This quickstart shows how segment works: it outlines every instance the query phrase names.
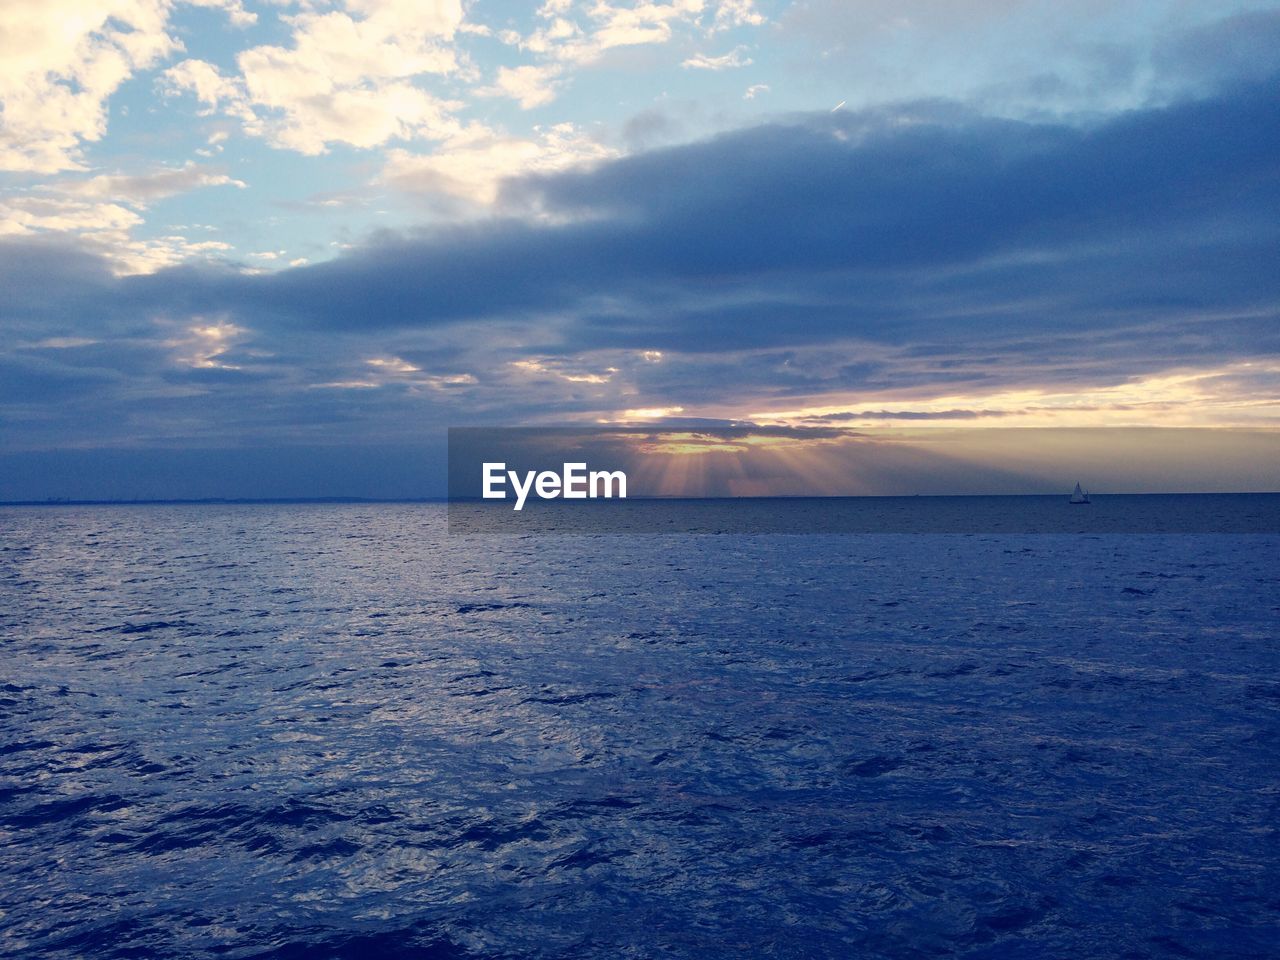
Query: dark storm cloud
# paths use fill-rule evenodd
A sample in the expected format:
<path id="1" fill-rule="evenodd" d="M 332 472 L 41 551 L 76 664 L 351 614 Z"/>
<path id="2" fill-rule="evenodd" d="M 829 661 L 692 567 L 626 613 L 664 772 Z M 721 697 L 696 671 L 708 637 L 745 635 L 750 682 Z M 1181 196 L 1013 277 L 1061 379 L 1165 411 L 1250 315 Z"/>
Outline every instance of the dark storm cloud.
<path id="1" fill-rule="evenodd" d="M 712 404 L 745 395 L 802 396 L 829 390 L 1116 383 L 1166 369 L 1280 354 L 1280 84 L 1273 78 L 1201 100 L 1131 112 L 1089 127 L 996 120 L 945 103 L 803 116 L 579 170 L 512 181 L 503 195 L 508 217 L 412 234 L 383 234 L 332 262 L 262 275 L 219 266 L 189 266 L 115 279 L 98 256 L 60 246 L 12 239 L 0 245 L 2 428 L 14 446 L 206 437 L 210 442 L 386 439 L 443 425 L 457 394 L 470 415 L 492 422 L 593 410 Z M 183 338 L 196 317 L 237 327 L 214 363 L 192 365 Z M 397 356 L 423 373 L 399 379 L 365 365 L 374 356 Z M 615 369 L 616 394 L 564 375 Z M 542 376 L 521 381 L 509 363 L 533 355 L 544 357 Z M 609 352 L 663 350 L 662 363 L 629 362 Z M 98 341 L 72 350 L 38 346 L 59 337 Z M 1193 52 L 1169 50 L 1168 61 L 1193 63 Z M 368 390 L 341 387 L 369 377 L 381 384 Z"/>
<path id="2" fill-rule="evenodd" d="M 1237 14 L 1167 39 L 1157 47 L 1152 58 L 1158 73 L 1164 76 L 1211 87 L 1242 80 L 1256 81 L 1265 80 L 1275 69 L 1277 53 L 1280 48 L 1280 10 L 1255 10 Z"/>
<path id="3" fill-rule="evenodd" d="M 66 332 L 80 335 L 99 328 L 100 311 L 120 302 L 124 295 L 121 282 L 113 278 L 107 261 L 74 246 L 45 240 L 11 239 L 0 242 L 0 316 L 6 338 L 14 338 L 32 330 L 47 335 Z"/>
<path id="4" fill-rule="evenodd" d="M 1263 268 L 1277 241 L 1276 147 L 1280 142 L 1280 102 L 1273 87 L 1259 87 L 1228 98 L 1126 116 L 1094 130 L 991 121 L 932 111 L 807 118 L 620 160 L 593 171 L 527 179 L 508 186 L 507 199 L 572 221 L 555 227 L 508 221 L 415 238 L 386 238 L 341 261 L 260 280 L 244 278 L 231 301 L 309 326 L 368 329 L 507 315 L 517 311 L 571 311 L 580 321 L 575 342 L 639 347 L 645 339 L 683 349 L 721 349 L 728 335 L 749 346 L 846 335 L 878 337 L 921 326 L 1001 327 L 998 318 L 980 314 L 1051 296 L 1057 308 L 1169 309 L 1270 300 L 1278 286 Z M 1036 324 L 1035 310 L 1010 314 L 1010 325 Z M 968 304 L 971 316 L 946 316 Z"/>
<path id="5" fill-rule="evenodd" d="M 1125 115 L 1092 129 L 989 120 L 940 106 L 806 117 L 623 159 L 589 171 L 526 178 L 507 185 L 507 203 L 541 210 L 554 221 L 492 220 L 413 236 L 384 235 L 336 261 L 262 276 L 192 265 L 112 282 L 93 258 L 10 243 L 4 269 L 6 313 L 19 320 L 73 316 L 91 324 L 95 312 L 194 314 L 227 312 L 260 328 L 367 331 L 554 312 L 575 318 L 575 344 L 722 349 L 727 335 L 748 346 L 847 336 L 891 338 L 925 329 L 960 329 L 975 333 L 1050 325 L 1067 315 L 1100 309 L 1099 327 L 1143 313 L 1272 305 L 1278 289 L 1273 266 L 1280 199 L 1276 160 L 1280 139 L 1280 86 L 1268 82 L 1209 100 Z"/>

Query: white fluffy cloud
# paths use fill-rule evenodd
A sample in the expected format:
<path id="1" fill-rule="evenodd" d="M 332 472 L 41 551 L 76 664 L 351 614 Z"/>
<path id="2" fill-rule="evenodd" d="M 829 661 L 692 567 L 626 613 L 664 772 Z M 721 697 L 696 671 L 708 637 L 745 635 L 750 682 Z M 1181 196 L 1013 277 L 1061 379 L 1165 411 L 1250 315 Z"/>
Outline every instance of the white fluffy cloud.
<path id="1" fill-rule="evenodd" d="M 100 139 L 107 130 L 107 98 L 135 71 L 152 65 L 181 47 L 165 30 L 170 6 L 169 0 L 41 0 L 41 2 L 6 2 L 0 26 L 0 170 L 46 173 L 82 167 L 81 143 Z"/>
<path id="2" fill-rule="evenodd" d="M 164 73 L 169 92 L 191 92 L 209 111 L 219 110 L 241 120 L 249 134 L 267 136 L 274 145 L 314 156 L 337 142 L 366 149 L 395 139 L 440 138 L 456 133 L 460 126 L 451 114 L 461 105 L 434 96 L 416 84 L 417 78 L 442 76 L 459 71 L 460 63 L 452 41 L 464 17 L 460 0 L 347 0 L 341 9 L 318 12 L 309 9 L 283 18 L 293 31 L 288 46 L 262 45 L 242 51 L 237 58 L 238 76 L 226 76 L 205 60 L 185 60 Z"/>
<path id="3" fill-rule="evenodd" d="M 186 59 L 164 71 L 162 79 L 166 92 L 172 95 L 187 93 L 194 95 L 204 108 L 206 114 L 220 110 L 237 116 L 248 124 L 256 123 L 256 118 L 247 105 L 243 83 L 235 79 L 222 76 L 215 66 L 202 60 Z"/>
<path id="4" fill-rule="evenodd" d="M 504 96 L 517 101 L 523 109 L 530 109 L 544 105 L 555 99 L 563 69 L 558 63 L 499 68 L 493 84 L 476 91 L 482 96 Z"/>
<path id="5" fill-rule="evenodd" d="M 192 258 L 230 252 L 231 245 L 219 240 L 191 240 L 177 233 L 143 240 L 134 235 L 144 224 L 143 213 L 152 202 L 207 186 L 246 186 L 223 173 L 187 163 L 184 167 L 162 168 L 139 174 L 104 174 L 78 179 L 61 179 L 31 191 L 0 198 L 0 236 L 67 236 L 109 258 L 118 274 L 145 273 Z"/>
<path id="6" fill-rule="evenodd" d="M 488 28 L 467 24 L 462 0 L 334 0 L 284 5 L 278 17 L 290 33 L 285 41 L 241 49 L 232 68 L 195 57 L 180 60 L 185 48 L 169 21 L 175 7 L 182 4 L 222 10 L 233 26 L 252 27 L 260 18 L 240 0 L 51 0 L 33 4 L 10 0 L 0 24 L 0 170 L 45 173 L 84 168 L 83 146 L 106 135 L 109 97 L 138 72 L 164 66 L 160 87 L 168 94 L 193 94 L 206 114 L 221 113 L 238 120 L 247 134 L 266 138 L 274 145 L 314 156 L 339 143 L 369 149 L 395 140 L 448 139 L 463 129 L 456 116 L 463 106 L 431 89 L 427 82 L 449 77 L 475 83 L 479 72 L 456 45 L 458 36 L 489 33 Z M 525 37 L 506 33 L 534 62 L 500 65 L 471 92 L 511 98 L 528 110 L 553 102 L 574 69 L 597 62 L 609 49 L 671 41 L 676 27 L 711 31 L 763 22 L 751 0 L 546 0 L 538 10 L 539 26 Z M 688 65 L 720 68 L 723 58 L 696 57 Z"/>
<path id="7" fill-rule="evenodd" d="M 533 39 L 535 44 L 544 44 L 550 56 L 560 61 L 582 65 L 593 62 L 607 51 L 618 47 L 666 43 L 672 38 L 673 23 L 695 24 L 706 7 L 705 0 L 671 0 L 665 3 L 643 1 L 627 6 L 598 0 L 588 8 L 589 26 L 565 36 L 566 31 L 558 20 L 553 20 L 551 26 L 538 32 Z"/>
<path id="8" fill-rule="evenodd" d="M 107 258 L 118 275 L 148 273 L 193 258 L 224 254 L 231 250 L 231 245 L 219 240 L 193 240 L 177 234 L 141 239 L 134 236 L 135 230 L 143 225 L 143 218 L 135 208 L 111 200 L 63 195 L 27 195 L 0 199 L 0 236 L 51 236 L 73 237 L 82 246 Z"/>
<path id="9" fill-rule="evenodd" d="M 484 206 L 492 205 L 498 200 L 504 179 L 524 174 L 550 172 L 615 157 L 616 152 L 585 135 L 573 125 L 565 123 L 546 128 L 535 128 L 535 138 L 522 138 L 505 135 L 480 127 L 474 127 L 441 145 L 440 149 L 430 154 L 414 154 L 405 150 L 391 150 L 382 178 L 384 184 L 409 192 L 444 195 Z"/>
<path id="10" fill-rule="evenodd" d="M 765 22 L 765 17 L 756 10 L 754 0 L 721 0 L 716 11 L 714 23 L 715 30 L 724 30 L 739 26 L 759 26 Z"/>
<path id="11" fill-rule="evenodd" d="M 509 30 L 499 34 L 503 41 L 537 57 L 540 63 L 500 68 L 493 84 L 478 91 L 481 95 L 510 97 L 527 110 L 553 101 L 573 70 L 596 63 L 611 50 L 624 47 L 665 44 L 673 40 L 677 27 L 713 33 L 743 26 L 759 26 L 765 18 L 755 10 L 754 0 L 722 0 L 718 3 L 699 0 L 636 0 L 630 3 L 591 0 L 576 7 L 572 0 L 546 0 L 537 12 L 544 24 L 525 36 Z M 684 66 L 714 70 L 749 65 L 740 48 L 721 57 L 694 56 L 684 61 Z"/>
<path id="12" fill-rule="evenodd" d="M 28 194 L 0 200 L 0 235 L 15 236 L 39 233 L 67 233 L 88 234 L 100 237 L 111 236 L 125 236 L 129 230 L 143 223 L 141 216 L 124 205 L 110 202 Z"/>
<path id="13" fill-rule="evenodd" d="M 257 14 L 246 10 L 241 0 L 181 0 L 187 5 L 217 9 L 224 11 L 233 25 L 239 27 L 246 27 L 251 26 L 257 22 Z"/>
<path id="14" fill-rule="evenodd" d="M 682 67 L 716 71 L 743 67 L 751 65 L 753 61 L 745 55 L 745 47 L 738 47 L 726 54 L 717 57 L 713 57 L 701 54 L 697 54 L 683 61 Z"/>
<path id="15" fill-rule="evenodd" d="M 107 132 L 109 97 L 135 73 L 152 68 L 185 49 L 168 27 L 176 3 L 221 9 L 235 26 L 250 26 L 258 19 L 237 0 L 8 0 L 0 21 L 0 170 L 41 174 L 84 168 L 83 144 L 100 140 Z"/>

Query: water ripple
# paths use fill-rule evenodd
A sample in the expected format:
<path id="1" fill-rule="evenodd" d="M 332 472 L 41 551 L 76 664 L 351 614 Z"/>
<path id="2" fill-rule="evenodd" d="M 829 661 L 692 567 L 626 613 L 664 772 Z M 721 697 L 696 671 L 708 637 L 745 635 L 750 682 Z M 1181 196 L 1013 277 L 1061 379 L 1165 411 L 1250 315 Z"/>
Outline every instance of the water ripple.
<path id="1" fill-rule="evenodd" d="M 1266 957 L 1280 938 L 1280 682 L 1278 538 L 1219 536 L 1002 536 L 449 538 L 438 506 L 229 506 L 0 510 L 0 955 L 63 958 L 332 958 L 903 957 Z"/>

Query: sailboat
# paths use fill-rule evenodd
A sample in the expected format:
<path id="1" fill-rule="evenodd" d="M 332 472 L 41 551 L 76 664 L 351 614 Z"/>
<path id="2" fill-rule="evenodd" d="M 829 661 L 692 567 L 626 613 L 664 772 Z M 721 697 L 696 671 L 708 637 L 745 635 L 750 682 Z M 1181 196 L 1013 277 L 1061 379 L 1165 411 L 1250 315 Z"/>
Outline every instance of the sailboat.
<path id="1" fill-rule="evenodd" d="M 1088 504 L 1091 502 L 1088 492 L 1083 490 L 1078 482 L 1077 482 L 1073 491 L 1069 499 L 1069 504 Z"/>

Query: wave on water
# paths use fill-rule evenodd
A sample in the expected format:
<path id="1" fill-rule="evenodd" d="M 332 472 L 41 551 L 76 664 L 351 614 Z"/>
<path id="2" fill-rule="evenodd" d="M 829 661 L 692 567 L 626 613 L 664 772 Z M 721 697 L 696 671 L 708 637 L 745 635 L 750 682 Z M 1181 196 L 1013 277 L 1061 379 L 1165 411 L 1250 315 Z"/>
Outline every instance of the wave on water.
<path id="1" fill-rule="evenodd" d="M 1280 762 L 1280 535 L 1025 535 L 467 537 L 448 534 L 443 505 L 223 505 L 0 509 L 0 955 L 61 958 L 261 958 L 974 957 L 1268 957 L 1280 933 L 1277 778 Z"/>

